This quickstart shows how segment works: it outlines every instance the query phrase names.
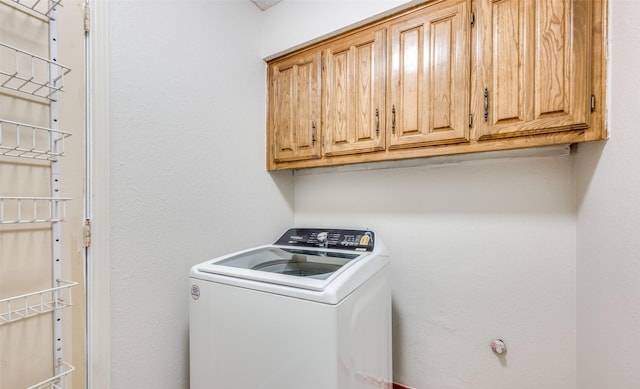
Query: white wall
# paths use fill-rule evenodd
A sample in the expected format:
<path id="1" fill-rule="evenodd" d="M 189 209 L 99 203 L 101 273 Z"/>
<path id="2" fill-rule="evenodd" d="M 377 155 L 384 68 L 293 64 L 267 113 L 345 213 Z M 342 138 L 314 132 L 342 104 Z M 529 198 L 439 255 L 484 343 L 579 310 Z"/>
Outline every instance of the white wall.
<path id="1" fill-rule="evenodd" d="M 379 14 L 389 12 L 398 7 L 411 3 L 405 0 L 339 0 L 333 1 L 311 0 L 285 0 L 266 11 L 261 21 L 262 27 L 262 57 L 268 57 L 304 43 L 317 39 Z"/>
<path id="2" fill-rule="evenodd" d="M 576 388 L 576 243 L 574 158 L 570 155 L 540 158 L 493 159 L 408 168 L 297 175 L 295 179 L 295 221 L 297 225 L 367 226 L 377 231 L 391 251 L 394 307 L 394 377 L 396 381 L 421 389 L 430 388 Z M 395 6 L 394 2 L 337 1 L 329 2 L 286 0 L 265 13 L 267 29 L 263 33 L 267 56 Z M 504 359 L 496 357 L 488 346 L 493 337 L 502 337 L 509 349 Z"/>
<path id="3" fill-rule="evenodd" d="M 638 307 L 640 266 L 637 233 L 640 229 L 638 162 L 638 51 L 636 15 L 640 14 L 640 3 L 634 0 L 612 0 L 610 141 L 579 146 L 577 158 L 566 156 L 481 160 L 420 167 L 291 176 L 287 173 L 264 173 L 264 63 L 259 59 L 399 5 L 403 1 L 285 1 L 262 14 L 248 1 L 179 1 L 147 2 L 111 0 L 109 10 L 111 92 L 111 378 L 113 387 L 187 388 L 187 275 L 190 265 L 221 253 L 274 239 L 272 235 L 294 223 L 368 226 L 377 230 L 393 253 L 394 309 L 394 368 L 397 381 L 420 388 L 635 388 L 639 385 L 640 311 Z M 504 358 L 497 358 L 489 351 L 488 340 L 502 336 L 510 350 Z"/>
<path id="4" fill-rule="evenodd" d="M 575 233 L 573 159 L 567 156 L 557 157 L 489 160 L 409 168 L 296 176 L 295 185 L 296 225 L 366 226 L 375 230 L 386 243 L 392 255 L 392 276 L 394 311 L 394 377 L 396 381 L 419 388 L 575 388 Z M 510 349 L 504 358 L 496 358 L 489 349 L 489 340 L 500 336 Z"/>
<path id="5" fill-rule="evenodd" d="M 616 388 L 640 388 L 640 245 L 640 175 L 637 170 L 640 165 L 640 133 L 638 129 L 640 114 L 638 99 L 640 95 L 640 40 L 640 27 L 636 21 L 640 11 L 640 3 L 636 0 L 612 0 L 610 4 L 609 91 L 609 119 L 610 139 L 605 143 L 579 145 L 577 157 L 578 219 L 577 225 L 578 259 L 578 389 Z"/>
<path id="6" fill-rule="evenodd" d="M 188 272 L 192 265 L 233 250 L 273 241 L 281 231 L 290 226 L 293 219 L 291 173 L 269 174 L 265 171 L 265 67 L 260 55 L 259 30 L 260 11 L 248 1 L 113 1 L 109 6 L 110 73 L 111 267 L 111 388 L 188 388 Z"/>

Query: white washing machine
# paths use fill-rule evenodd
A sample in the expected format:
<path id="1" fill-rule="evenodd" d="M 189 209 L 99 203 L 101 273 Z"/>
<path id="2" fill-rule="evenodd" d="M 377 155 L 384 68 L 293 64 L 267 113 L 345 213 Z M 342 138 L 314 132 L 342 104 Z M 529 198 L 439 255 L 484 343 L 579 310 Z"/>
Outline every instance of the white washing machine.
<path id="1" fill-rule="evenodd" d="M 196 265 L 190 271 L 190 389 L 347 389 L 392 387 L 391 336 L 391 297 L 388 273 L 389 258 L 384 247 L 372 231 L 361 230 L 299 228 L 288 230 L 277 242 L 231 254 Z"/>

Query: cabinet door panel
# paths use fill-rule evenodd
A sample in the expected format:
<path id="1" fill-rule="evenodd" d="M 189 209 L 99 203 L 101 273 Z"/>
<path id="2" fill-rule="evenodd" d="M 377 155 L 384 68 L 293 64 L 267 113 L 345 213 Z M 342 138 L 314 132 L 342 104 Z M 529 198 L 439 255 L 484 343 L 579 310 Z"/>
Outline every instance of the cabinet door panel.
<path id="1" fill-rule="evenodd" d="M 488 139 L 588 128 L 589 96 L 589 54 L 590 8 L 587 0 L 482 0 L 481 5 L 481 52 L 482 63 L 479 90 L 487 96 L 480 97 L 476 112 L 483 112 L 484 120 L 479 121 L 478 132 L 481 139 Z"/>
<path id="2" fill-rule="evenodd" d="M 291 161 L 309 159 L 320 158 L 320 108 L 320 78 L 321 52 L 301 55 L 270 66 L 270 117 L 269 121 L 270 131 L 273 140 L 272 157 L 275 162 Z"/>
<path id="3" fill-rule="evenodd" d="M 385 86 L 385 29 L 373 31 L 364 31 L 336 42 L 324 51 L 324 113 L 323 132 L 325 137 L 324 146 L 324 154 L 329 156 L 384 150 L 384 141 L 381 116 L 384 110 Z"/>
<path id="4" fill-rule="evenodd" d="M 390 45 L 391 57 L 389 105 L 391 111 L 390 122 L 389 148 L 415 147 L 427 145 L 463 142 L 469 139 L 468 123 L 470 86 L 470 33 L 469 29 L 470 1 L 448 1 L 427 8 L 413 17 L 391 25 L 390 30 Z"/>
<path id="5" fill-rule="evenodd" d="M 495 17 L 494 28 L 494 51 L 492 51 L 492 59 L 495 66 L 495 71 L 493 77 L 493 108 L 496 122 L 502 122 L 507 123 L 511 122 L 524 121 L 526 114 L 520 109 L 524 107 L 522 99 L 526 97 L 525 88 L 525 52 L 522 37 L 527 34 L 524 30 L 525 22 L 520 18 L 521 14 L 520 10 L 521 2 L 508 0 L 495 3 L 493 7 Z"/>

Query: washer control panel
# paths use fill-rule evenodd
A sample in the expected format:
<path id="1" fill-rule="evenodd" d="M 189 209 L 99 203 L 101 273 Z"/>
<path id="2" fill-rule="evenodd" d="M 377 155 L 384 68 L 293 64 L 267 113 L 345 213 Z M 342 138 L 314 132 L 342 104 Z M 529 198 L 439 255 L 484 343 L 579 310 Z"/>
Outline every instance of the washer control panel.
<path id="1" fill-rule="evenodd" d="M 275 242 L 276 245 L 296 246 L 307 247 L 321 247 L 335 249 L 361 251 L 372 251 L 375 243 L 374 234 L 372 231 L 364 230 L 334 229 L 297 228 L 290 229 Z"/>

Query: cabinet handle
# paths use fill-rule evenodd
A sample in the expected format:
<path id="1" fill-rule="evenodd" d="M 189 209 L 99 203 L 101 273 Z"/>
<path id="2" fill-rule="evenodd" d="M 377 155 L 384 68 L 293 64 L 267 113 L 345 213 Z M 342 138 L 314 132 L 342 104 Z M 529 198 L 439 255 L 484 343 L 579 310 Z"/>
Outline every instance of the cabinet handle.
<path id="1" fill-rule="evenodd" d="M 392 105 L 392 126 L 391 124 L 392 129 L 392 133 L 395 134 L 395 116 L 396 112 L 395 105 Z"/>
<path id="2" fill-rule="evenodd" d="M 375 120 L 376 132 L 376 136 L 380 135 L 379 134 L 379 110 L 380 109 L 376 108 L 375 113 Z"/>
<path id="3" fill-rule="evenodd" d="M 314 146 L 316 141 L 316 128 L 315 121 L 312 121 L 312 146 Z"/>
<path id="4" fill-rule="evenodd" d="M 488 120 L 489 110 L 488 112 L 489 104 L 489 100 L 488 96 L 489 96 L 488 90 L 486 87 L 484 90 L 484 119 L 486 123 Z"/>

